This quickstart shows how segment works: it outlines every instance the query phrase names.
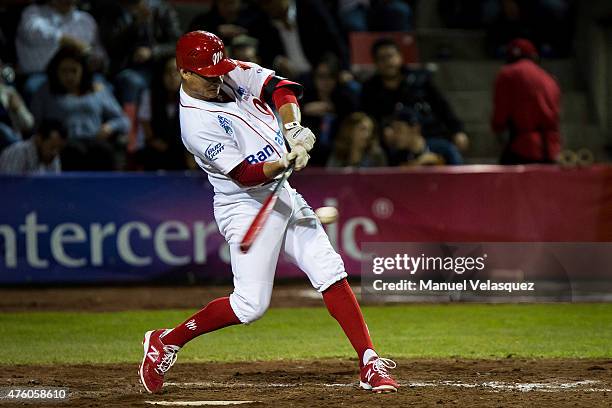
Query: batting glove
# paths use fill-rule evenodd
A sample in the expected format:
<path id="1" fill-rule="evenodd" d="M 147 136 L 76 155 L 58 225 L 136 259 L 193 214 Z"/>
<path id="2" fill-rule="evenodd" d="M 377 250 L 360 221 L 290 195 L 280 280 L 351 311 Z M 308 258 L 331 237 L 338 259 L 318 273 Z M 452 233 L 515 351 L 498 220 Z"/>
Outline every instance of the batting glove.
<path id="1" fill-rule="evenodd" d="M 292 122 L 284 125 L 285 131 L 285 138 L 287 139 L 288 143 L 292 149 L 298 145 L 302 145 L 308 153 L 313 148 L 316 138 L 312 131 L 309 128 L 301 126 L 298 122 Z"/>
<path id="2" fill-rule="evenodd" d="M 280 162 L 285 168 L 289 167 L 290 163 L 295 161 L 295 170 L 299 171 L 304 168 L 307 164 L 310 157 L 307 152 L 305 148 L 300 143 L 291 149 L 291 152 L 285 154 L 282 158 Z"/>

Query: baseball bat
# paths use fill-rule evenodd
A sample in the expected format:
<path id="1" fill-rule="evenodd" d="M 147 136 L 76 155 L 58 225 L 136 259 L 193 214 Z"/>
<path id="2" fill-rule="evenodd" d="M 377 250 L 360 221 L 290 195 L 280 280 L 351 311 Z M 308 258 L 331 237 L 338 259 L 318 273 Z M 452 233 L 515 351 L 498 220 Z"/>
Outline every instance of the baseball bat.
<path id="1" fill-rule="evenodd" d="M 291 174 L 295 166 L 295 161 L 291 162 L 278 181 L 274 189 L 263 203 L 263 205 L 253 220 L 245 234 L 240 244 L 241 253 L 247 253 L 262 229 L 269 215 L 277 200 L 281 190 L 281 187 Z"/>

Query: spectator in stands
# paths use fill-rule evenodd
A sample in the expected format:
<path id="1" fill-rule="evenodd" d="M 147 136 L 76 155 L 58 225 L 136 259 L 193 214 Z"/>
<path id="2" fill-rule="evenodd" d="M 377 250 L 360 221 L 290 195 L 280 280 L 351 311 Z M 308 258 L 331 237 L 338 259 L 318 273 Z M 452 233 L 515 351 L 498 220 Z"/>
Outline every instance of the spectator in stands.
<path id="1" fill-rule="evenodd" d="M 327 167 L 379 167 L 384 166 L 388 163 L 376 136 L 374 121 L 366 114 L 362 112 L 354 112 L 343 121 L 334 145 L 334 149 L 327 163 Z"/>
<path id="2" fill-rule="evenodd" d="M 348 55 L 348 48 L 342 35 L 337 28 L 333 17 L 321 0 L 258 0 L 257 3 L 264 12 L 264 16 L 254 23 L 251 34 L 259 40 L 261 44 L 266 44 L 260 50 L 263 64 L 274 68 L 278 74 L 289 78 L 296 79 L 309 73 L 316 62 L 320 60 L 325 53 L 331 53 L 337 55 L 341 62 L 341 67 L 346 70 L 349 66 Z"/>
<path id="3" fill-rule="evenodd" d="M 60 121 L 52 120 L 44 120 L 39 125 L 35 134 L 31 138 L 24 141 L 19 141 L 6 148 L 0 156 L 0 173 L 11 174 L 38 173 L 57 173 L 61 171 L 60 154 L 66 143 L 67 133 L 64 127 Z"/>
<path id="4" fill-rule="evenodd" d="M 412 31 L 412 10 L 409 4 L 402 0 L 338 0 L 337 5 L 338 15 L 344 30 L 348 32 L 357 31 Z"/>
<path id="5" fill-rule="evenodd" d="M 241 61 L 250 62 L 261 64 L 261 59 L 258 53 L 258 40 L 252 37 L 244 35 L 239 35 L 232 40 L 230 44 L 229 51 L 231 58 L 236 59 Z"/>
<path id="6" fill-rule="evenodd" d="M 89 13 L 76 9 L 76 0 L 49 0 L 39 4 L 32 4 L 23 11 L 17 32 L 16 41 L 16 48 L 20 72 L 27 76 L 23 90 L 27 100 L 45 81 L 44 74 L 48 64 L 55 53 L 63 46 L 67 45 L 79 49 L 83 52 L 90 51 L 92 58 L 90 62 L 96 61 L 98 66 L 102 65 L 106 60 L 106 54 L 99 40 L 98 27 L 95 20 Z"/>
<path id="7" fill-rule="evenodd" d="M 181 81 L 174 58 L 169 58 L 159 66 L 152 82 L 154 85 L 144 92 L 139 111 L 139 118 L 145 137 L 145 147 L 137 153 L 142 170 L 156 170 L 160 169 L 171 170 L 181 170 L 187 168 L 183 144 L 181 140 L 180 127 L 178 115 L 179 91 Z"/>
<path id="8" fill-rule="evenodd" d="M 187 31 L 191 31 L 202 30 L 212 32 L 221 37 L 225 44 L 231 44 L 232 40 L 238 36 L 247 34 L 255 17 L 254 11 L 249 7 L 247 3 L 240 0 L 213 0 L 211 9 L 204 13 L 197 15 L 191 22 Z"/>
<path id="9" fill-rule="evenodd" d="M 333 54 L 326 54 L 313 70 L 312 75 L 305 83 L 305 89 L 302 101 L 302 122 L 317 134 L 317 143 L 310 153 L 311 157 L 310 163 L 314 166 L 324 166 L 334 145 L 334 137 L 338 130 L 339 123 L 350 113 L 358 110 L 359 96 L 351 87 L 341 82 L 339 61 Z"/>
<path id="10" fill-rule="evenodd" d="M 178 17 L 174 9 L 164 0 L 113 0 L 103 9 L 100 19 L 101 37 L 111 59 L 110 74 L 116 86 L 116 94 L 126 115 L 130 118 L 131 126 L 128 138 L 128 148 L 130 152 L 135 150 L 137 146 L 137 113 L 138 103 L 142 93 L 149 85 L 156 62 L 163 61 L 167 58 L 174 55 L 176 42 L 181 33 Z"/>
<path id="11" fill-rule="evenodd" d="M 31 106 L 35 119 L 39 122 L 45 119 L 53 119 L 64 122 L 71 142 L 66 151 L 75 154 L 69 158 L 77 160 L 72 169 L 73 161 L 64 160 L 69 169 L 109 170 L 115 168 L 111 144 L 118 145 L 121 135 L 125 135 L 129 129 L 129 121 L 123 114 L 119 105 L 110 91 L 100 84 L 94 84 L 91 72 L 86 64 L 85 57 L 79 50 L 71 47 L 65 47 L 60 49 L 50 62 L 47 69 L 48 82 L 36 93 Z"/>
<path id="12" fill-rule="evenodd" d="M 508 46 L 508 63 L 500 70 L 495 81 L 494 98 L 494 110 L 492 120 L 493 131 L 499 135 L 506 131 L 510 134 L 500 161 L 504 164 L 551 163 L 556 161 L 561 150 L 561 138 L 559 128 L 560 99 L 561 95 L 560 89 L 554 78 L 537 65 L 538 55 L 536 48 L 530 41 L 523 39 L 515 39 Z"/>
<path id="13" fill-rule="evenodd" d="M 9 144 L 22 139 L 22 134 L 30 131 L 34 123 L 34 119 L 18 92 L 11 84 L 14 79 L 14 72 L 11 67 L 4 65 L 0 60 L 0 151 L 4 149 Z"/>
<path id="14" fill-rule="evenodd" d="M 449 138 L 461 151 L 468 148 L 469 139 L 464 131 L 462 122 L 457 118 L 446 99 L 434 85 L 431 79 L 431 73 L 425 70 L 409 69 L 403 66 L 403 59 L 398 45 L 392 40 L 383 38 L 374 43 L 372 50 L 372 54 L 376 67 L 376 74 L 364 84 L 362 95 L 362 108 L 380 122 L 384 119 L 403 107 L 409 107 L 419 115 L 424 137 Z"/>
<path id="15" fill-rule="evenodd" d="M 410 108 L 402 108 L 391 119 L 386 122 L 383 132 L 383 140 L 390 166 L 404 166 L 439 165 L 447 164 L 452 165 L 458 165 L 463 163 L 462 157 L 456 146 L 446 139 L 433 137 L 425 138 L 421 132 L 421 126 L 418 114 Z"/>

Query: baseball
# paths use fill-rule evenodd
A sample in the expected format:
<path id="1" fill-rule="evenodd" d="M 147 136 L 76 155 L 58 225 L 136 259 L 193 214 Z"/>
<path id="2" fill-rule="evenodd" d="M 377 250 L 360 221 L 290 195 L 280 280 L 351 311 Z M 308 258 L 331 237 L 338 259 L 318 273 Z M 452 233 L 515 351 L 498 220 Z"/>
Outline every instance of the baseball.
<path id="1" fill-rule="evenodd" d="M 316 208 L 315 213 L 319 219 L 322 224 L 329 224 L 335 222 L 337 219 L 339 214 L 337 209 L 335 207 L 328 206 L 324 207 Z"/>

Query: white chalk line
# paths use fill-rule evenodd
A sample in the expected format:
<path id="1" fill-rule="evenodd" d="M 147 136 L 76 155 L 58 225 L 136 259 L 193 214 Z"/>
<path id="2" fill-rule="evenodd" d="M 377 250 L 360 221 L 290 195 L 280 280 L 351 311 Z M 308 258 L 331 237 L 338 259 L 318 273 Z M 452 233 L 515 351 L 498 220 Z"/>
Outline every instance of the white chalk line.
<path id="1" fill-rule="evenodd" d="M 456 381 L 445 380 L 443 381 L 399 382 L 400 386 L 409 388 L 434 387 L 480 388 L 490 389 L 494 391 L 547 392 L 579 391 L 582 392 L 612 392 L 612 389 L 606 388 L 594 388 L 593 385 L 601 381 L 590 380 L 586 380 L 570 382 L 528 383 L 515 383 L 495 381 L 475 383 L 467 383 Z M 191 388 L 195 387 L 204 388 L 296 388 L 305 386 L 326 387 L 330 388 L 353 387 L 357 387 L 357 383 L 258 383 L 236 382 L 167 382 L 163 386 L 173 386 L 181 388 Z M 585 386 L 592 386 L 587 388 L 581 388 Z"/>

